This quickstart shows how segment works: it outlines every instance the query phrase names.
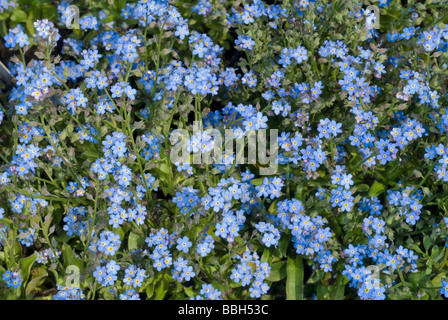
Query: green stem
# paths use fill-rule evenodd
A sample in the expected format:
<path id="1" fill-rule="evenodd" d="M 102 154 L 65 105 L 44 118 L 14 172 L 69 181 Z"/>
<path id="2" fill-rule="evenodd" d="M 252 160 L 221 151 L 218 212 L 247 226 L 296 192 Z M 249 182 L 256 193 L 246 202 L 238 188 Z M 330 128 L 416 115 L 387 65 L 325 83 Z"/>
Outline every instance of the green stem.
<path id="1" fill-rule="evenodd" d="M 448 259 L 448 249 L 445 245 L 445 250 L 446 250 L 445 252 L 444 259 L 442 263 L 439 268 L 440 269 L 444 268 L 445 265 L 447 265 Z"/>
<path id="2" fill-rule="evenodd" d="M 401 284 L 402 282 L 404 286 L 405 285 L 410 286 L 411 285 L 410 283 L 405 281 L 402 271 L 398 269 L 397 272 L 398 270 L 398 274 L 401 281 Z"/>
<path id="3" fill-rule="evenodd" d="M 167 124 L 165 132 L 165 137 L 168 138 L 171 125 L 173 118 L 177 111 L 177 104 L 180 97 L 180 95 L 182 91 L 178 88 L 178 91 L 174 104 L 173 103 L 173 108 L 170 114 L 170 118 Z M 168 140 L 170 139 L 165 139 L 165 144 L 167 150 L 168 148 Z"/>
<path id="4" fill-rule="evenodd" d="M 427 52 L 426 55 L 426 68 L 427 74 L 426 76 L 428 84 L 429 86 L 430 80 L 430 52 Z"/>
<path id="5" fill-rule="evenodd" d="M 99 187 L 99 181 L 97 177 L 95 180 L 95 193 L 94 208 L 91 226 L 89 233 L 88 238 L 85 244 L 83 252 L 82 261 L 85 261 L 85 256 L 88 250 L 88 247 L 92 237 L 95 225 L 97 215 L 98 207 Z"/>
<path id="6" fill-rule="evenodd" d="M 163 24 L 160 29 L 160 33 L 158 38 L 157 53 L 156 72 L 155 80 L 153 89 L 157 88 L 158 81 L 159 75 L 160 62 L 161 50 L 161 45 L 163 33 Z"/>
<path id="7" fill-rule="evenodd" d="M 34 178 L 45 183 L 49 183 L 49 184 L 53 185 L 58 188 L 58 185 L 55 183 L 45 179 L 34 176 Z"/>
<path id="8" fill-rule="evenodd" d="M 59 201 L 67 203 L 74 201 L 74 199 L 64 198 L 56 197 L 52 197 L 40 195 L 38 195 L 31 193 L 26 190 L 9 187 L 10 190 L 17 193 L 21 194 L 37 199 L 41 199 L 55 201 Z"/>
<path id="9" fill-rule="evenodd" d="M 334 152 L 333 139 L 330 138 L 329 143 L 330 143 L 330 147 L 331 157 L 332 163 L 334 160 Z"/>
<path id="10" fill-rule="evenodd" d="M 24 53 L 22 49 L 22 48 L 19 47 L 19 51 L 21 55 L 24 67 L 26 67 L 26 61 Z"/>
<path id="11" fill-rule="evenodd" d="M 130 72 L 132 68 L 132 66 L 128 60 L 126 63 L 126 72 L 124 80 L 125 83 L 128 83 L 128 79 L 130 74 Z"/>
<path id="12" fill-rule="evenodd" d="M 415 192 L 419 189 L 428 178 L 431 173 L 433 173 L 434 164 L 429 171 L 428 169 L 428 171 L 424 178 L 419 184 L 417 187 L 415 187 L 409 195 L 410 198 L 414 193 Z"/>
<path id="13" fill-rule="evenodd" d="M 129 120 L 130 122 L 129 116 L 126 110 L 124 110 L 125 120 L 126 127 L 128 132 L 128 137 L 130 138 L 133 149 L 133 153 L 134 153 L 137 159 L 137 164 L 139 168 L 140 173 L 141 173 L 144 186 L 146 191 L 145 193 L 145 197 L 148 201 L 150 192 L 146 180 L 142 163 L 141 156 L 135 142 L 133 135 L 133 133 L 130 127 Z"/>
<path id="14" fill-rule="evenodd" d="M 65 158 L 65 156 L 61 154 L 61 153 L 56 146 L 52 139 L 50 134 L 48 133 L 48 129 L 45 125 L 45 123 L 42 115 L 40 115 L 41 124 L 44 131 L 48 138 L 50 143 L 55 151 L 62 160 L 71 173 L 73 177 L 78 183 L 79 186 L 82 186 L 82 184 L 78 178 L 77 174 L 76 174 L 71 166 L 67 161 Z"/>
<path id="15" fill-rule="evenodd" d="M 50 248 L 53 253 L 58 265 L 61 269 L 62 270 L 64 270 L 63 265 L 61 263 L 56 251 L 51 243 L 47 232 L 43 232 L 45 240 L 46 240 L 49 245 Z"/>

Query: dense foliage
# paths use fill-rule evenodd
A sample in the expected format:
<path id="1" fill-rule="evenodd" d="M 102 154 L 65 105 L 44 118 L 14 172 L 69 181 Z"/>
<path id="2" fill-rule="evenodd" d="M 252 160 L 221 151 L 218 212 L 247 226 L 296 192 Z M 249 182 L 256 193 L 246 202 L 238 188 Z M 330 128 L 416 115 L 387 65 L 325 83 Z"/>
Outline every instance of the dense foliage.
<path id="1" fill-rule="evenodd" d="M 0 118 L 0 297 L 6 299 L 441 299 L 448 297 L 448 186 L 448 134 L 447 95 L 448 1 L 354 1 L 348 0 L 214 1 L 118 0 L 98 1 L 0 0 L 1 59 L 11 72 L 12 80 L 3 79 Z M 239 160 L 242 152 L 248 155 L 260 133 L 267 133 L 265 146 L 257 139 L 258 150 L 270 150 L 265 158 Z M 225 133 L 242 142 L 243 148 L 224 148 Z M 177 162 L 174 151 L 181 144 L 191 155 Z M 81 15 L 78 26 L 69 5 L 75 5 Z M 211 153 L 215 161 L 206 162 Z"/>

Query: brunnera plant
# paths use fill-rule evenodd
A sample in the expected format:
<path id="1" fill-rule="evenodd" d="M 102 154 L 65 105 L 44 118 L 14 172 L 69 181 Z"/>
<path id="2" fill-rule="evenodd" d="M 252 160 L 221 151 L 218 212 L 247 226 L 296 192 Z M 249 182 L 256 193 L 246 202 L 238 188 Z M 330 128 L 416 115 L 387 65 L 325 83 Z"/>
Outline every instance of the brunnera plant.
<path id="1" fill-rule="evenodd" d="M 0 176 L 0 250 L 1 296 L 7 299 L 440 299 L 447 296 L 448 162 L 446 100 L 448 29 L 448 4 L 444 1 L 420 3 L 413 1 L 222 1 L 137 1 L 82 2 L 48 2 L 49 15 L 34 16 L 27 1 L 1 3 L 5 24 L 0 30 L 11 59 L 4 62 L 13 80 L 2 89 Z M 68 6 L 79 7 L 79 28 L 66 29 L 67 19 L 76 20 Z M 255 147 L 259 151 L 255 158 L 250 156 Z"/>

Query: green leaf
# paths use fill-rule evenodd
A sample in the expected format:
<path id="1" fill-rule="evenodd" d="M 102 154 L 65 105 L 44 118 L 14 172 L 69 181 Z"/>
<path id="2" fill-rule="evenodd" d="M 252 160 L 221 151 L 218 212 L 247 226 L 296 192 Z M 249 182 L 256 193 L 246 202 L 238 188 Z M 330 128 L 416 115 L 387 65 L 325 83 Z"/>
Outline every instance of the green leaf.
<path id="1" fill-rule="evenodd" d="M 277 208 L 277 203 L 278 199 L 274 201 L 270 206 L 268 210 L 268 211 L 270 214 L 274 214 L 278 209 Z"/>
<path id="2" fill-rule="evenodd" d="M 28 17 L 26 12 L 18 9 L 15 9 L 10 18 L 12 21 L 17 22 L 26 22 Z"/>
<path id="3" fill-rule="evenodd" d="M 426 6 L 424 4 L 420 3 L 416 3 L 415 6 L 417 10 L 422 11 L 426 10 Z"/>
<path id="4" fill-rule="evenodd" d="M 286 282 L 286 292 L 287 300 L 303 300 L 303 295 L 304 285 L 303 281 L 304 279 L 304 275 L 303 260 L 298 256 L 293 258 L 289 257 L 287 260 L 287 264 L 286 271 L 287 275 Z"/>
<path id="5" fill-rule="evenodd" d="M 148 299 L 152 297 L 154 293 L 154 283 L 152 283 L 148 285 L 145 291 Z"/>
<path id="6" fill-rule="evenodd" d="M 43 228 L 42 226 L 42 231 L 45 236 L 48 236 L 49 232 L 49 229 L 52 221 L 51 216 L 51 214 L 50 214 L 52 210 L 49 208 L 50 213 L 46 215 L 44 219 Z"/>
<path id="7" fill-rule="evenodd" d="M 429 280 L 430 276 L 426 274 L 423 272 L 417 272 L 413 273 L 409 273 L 406 275 L 409 280 L 417 287 L 421 286 Z"/>
<path id="8" fill-rule="evenodd" d="M 168 290 L 168 283 L 162 279 L 157 285 L 155 289 L 155 295 L 154 300 L 162 300 L 165 296 Z"/>
<path id="9" fill-rule="evenodd" d="M 428 252 L 429 248 L 431 247 L 432 241 L 430 237 L 426 235 L 425 235 L 423 239 L 423 244 L 426 252 Z"/>
<path id="10" fill-rule="evenodd" d="M 278 249 L 277 249 L 280 254 L 281 257 L 285 257 L 286 255 L 287 250 L 290 242 L 290 238 L 285 236 L 283 236 L 283 237 L 279 242 Z"/>
<path id="11" fill-rule="evenodd" d="M 82 153 L 82 158 L 87 159 L 95 160 L 96 159 L 99 157 L 97 152 L 89 150 L 84 150 Z"/>
<path id="12" fill-rule="evenodd" d="M 168 300 L 185 300 L 185 294 L 182 292 L 178 292 L 180 293 L 177 293 L 171 296 Z"/>
<path id="13" fill-rule="evenodd" d="M 117 14 L 113 13 L 112 13 L 105 18 L 101 20 L 104 23 L 106 23 L 110 22 L 115 21 L 120 18 Z"/>
<path id="14" fill-rule="evenodd" d="M 42 12 L 42 16 L 51 21 L 54 17 L 57 17 L 57 8 L 53 5 L 49 4 L 45 4 L 44 6 L 43 4 L 41 8 Z"/>
<path id="15" fill-rule="evenodd" d="M 121 11 L 121 8 L 122 10 L 125 6 L 126 2 L 126 0 L 117 0 L 119 1 L 114 1 L 115 6 L 117 7 L 117 11 Z"/>
<path id="16" fill-rule="evenodd" d="M 271 256 L 269 249 L 265 248 L 262 255 L 260 259 L 261 262 L 265 262 L 269 261 L 269 260 Z"/>
<path id="17" fill-rule="evenodd" d="M 29 34 L 35 34 L 35 29 L 33 24 L 34 20 L 34 16 L 33 11 L 30 10 L 26 23 L 26 27 Z"/>
<path id="18" fill-rule="evenodd" d="M 437 287 L 437 286 L 441 286 L 441 281 L 446 277 L 446 273 L 444 272 L 442 272 L 439 274 L 433 279 L 431 281 L 432 284 Z"/>
<path id="19" fill-rule="evenodd" d="M 386 187 L 382 184 L 376 181 L 375 181 L 371 188 L 370 187 L 369 196 L 372 197 L 376 197 L 380 194 L 384 192 L 386 189 Z"/>
<path id="20" fill-rule="evenodd" d="M 432 264 L 431 260 L 427 260 L 427 270 L 426 268 L 425 274 L 429 276 L 431 274 L 432 270 Z"/>
<path id="21" fill-rule="evenodd" d="M 48 274 L 46 270 L 42 268 L 38 268 L 38 269 L 33 270 L 31 279 L 26 287 L 25 294 L 28 300 L 29 299 L 33 296 L 32 295 L 33 291 L 35 290 L 41 280 L 47 276 Z"/>
<path id="22" fill-rule="evenodd" d="M 369 191 L 369 186 L 366 184 L 360 184 L 362 185 L 358 185 L 356 186 L 357 192 L 365 192 Z"/>
<path id="23" fill-rule="evenodd" d="M 265 178 L 256 178 L 258 179 L 254 179 L 250 181 L 250 183 L 256 186 L 257 186 L 261 185 L 264 179 Z"/>
<path id="24" fill-rule="evenodd" d="M 344 281 L 344 275 L 343 277 L 340 273 L 336 278 L 336 282 L 331 290 L 332 300 L 343 300 L 344 296 L 345 289 L 345 285 L 348 280 L 345 277 L 346 281 Z"/>
<path id="25" fill-rule="evenodd" d="M 280 281 L 286 278 L 286 261 L 281 261 L 279 262 L 273 263 L 271 267 L 271 271 L 269 277 L 266 279 L 269 281 L 275 282 Z"/>
<path id="26" fill-rule="evenodd" d="M 67 267 L 71 265 L 72 265 L 76 266 L 80 268 L 80 270 L 83 270 L 83 264 L 81 260 L 75 257 L 75 253 L 74 252 L 70 246 L 66 244 L 63 244 L 62 251 L 62 253 L 64 264 Z"/>
<path id="27" fill-rule="evenodd" d="M 25 284 L 28 280 L 30 274 L 31 268 L 35 261 L 37 257 L 37 252 L 34 252 L 33 255 L 29 256 L 25 258 L 20 259 L 20 263 L 21 275 L 23 280 L 23 284 Z"/>
<path id="28" fill-rule="evenodd" d="M 327 292 L 329 289 L 330 288 L 320 283 L 318 283 L 316 290 L 317 297 L 319 300 L 323 300 L 327 299 Z"/>
<path id="29" fill-rule="evenodd" d="M 59 136 L 60 141 L 61 140 L 65 140 L 65 138 L 66 138 L 68 134 L 66 129 L 64 129 Z"/>
<path id="30" fill-rule="evenodd" d="M 173 174 L 172 175 L 172 170 L 170 166 L 164 163 L 161 163 L 154 169 L 159 172 L 161 180 L 165 181 L 166 182 L 171 182 Z"/>
<path id="31" fill-rule="evenodd" d="M 188 297 L 193 297 L 195 294 L 193 288 L 194 287 L 183 287 L 183 288 L 185 292 Z"/>
<path id="32" fill-rule="evenodd" d="M 132 232 L 130 232 L 128 239 L 128 249 L 131 250 L 137 249 L 141 245 L 144 243 L 144 239 L 139 234 Z"/>
<path id="33" fill-rule="evenodd" d="M 100 296 L 102 296 L 104 300 L 113 300 L 112 294 L 110 288 L 109 288 L 105 287 L 107 288 L 102 288 L 99 292 Z"/>

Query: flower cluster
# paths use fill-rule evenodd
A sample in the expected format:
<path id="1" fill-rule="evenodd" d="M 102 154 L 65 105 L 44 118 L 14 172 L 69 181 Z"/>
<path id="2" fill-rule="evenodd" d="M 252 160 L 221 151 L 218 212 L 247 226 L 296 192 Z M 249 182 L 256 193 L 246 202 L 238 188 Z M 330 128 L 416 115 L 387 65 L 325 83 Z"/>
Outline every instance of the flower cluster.
<path id="1" fill-rule="evenodd" d="M 123 293 L 119 295 L 120 300 L 141 300 L 139 294 L 134 291 L 136 290 L 132 289 L 128 289 Z"/>
<path id="2" fill-rule="evenodd" d="M 91 242 L 89 246 L 89 250 L 100 253 L 104 253 L 105 255 L 114 256 L 116 252 L 120 247 L 121 243 L 119 235 L 114 233 L 111 231 L 106 230 L 101 232 L 101 234 L 93 240 Z"/>
<path id="3" fill-rule="evenodd" d="M 64 223 L 63 230 L 66 231 L 68 236 L 77 235 L 82 236 L 80 235 L 85 235 L 87 231 L 86 226 L 87 226 L 87 222 L 85 218 L 87 211 L 85 207 L 75 207 L 70 209 L 70 211 L 64 216 L 63 221 Z"/>
<path id="4" fill-rule="evenodd" d="M 2 280 L 6 283 L 7 287 L 11 287 L 14 289 L 16 289 L 22 285 L 22 281 L 23 281 L 21 276 L 19 273 L 10 271 L 6 271 L 2 276 Z"/>
<path id="5" fill-rule="evenodd" d="M 23 27 L 19 24 L 16 28 L 12 29 L 9 30 L 9 32 L 5 37 L 5 46 L 8 48 L 13 48 L 17 47 L 22 48 L 30 44 L 28 37 L 24 32 Z"/>
<path id="6" fill-rule="evenodd" d="M 268 263 L 265 262 L 261 263 L 257 254 L 256 253 L 252 253 L 247 249 L 241 256 L 237 257 L 239 260 L 239 262 L 232 271 L 231 279 L 237 283 L 241 283 L 242 287 L 249 286 L 250 297 L 257 298 L 261 297 L 261 295 L 266 294 L 269 289 L 269 285 L 263 281 L 269 276 L 271 269 Z"/>
<path id="7" fill-rule="evenodd" d="M 112 7 L 100 2 L 89 8 L 80 3 L 79 29 L 58 30 L 75 15 L 65 0 L 47 4 L 54 17 L 33 21 L 33 15 L 22 16 L 38 8 L 24 0 L 16 5 L 11 1 L 0 1 L 0 13 L 5 21 L 0 31 L 12 56 L 6 64 L 12 80 L 4 85 L 0 105 L 0 211 L 0 269 L 5 270 L 0 295 L 11 296 L 8 290 L 27 282 L 26 296 L 53 293 L 43 298 L 74 300 L 89 298 L 132 300 L 147 299 L 258 299 L 267 294 L 277 298 L 298 297 L 324 299 L 446 298 L 447 284 L 441 273 L 446 262 L 446 188 L 448 164 L 447 56 L 448 32 L 445 7 L 421 3 L 379 0 L 380 18 L 361 2 L 352 1 L 346 5 L 322 0 L 280 1 L 196 1 L 192 4 L 161 0 L 121 1 Z M 66 263 L 84 266 L 78 287 L 62 287 L 58 274 L 67 274 Z M 310 280 L 291 287 L 289 277 L 312 268 Z M 392 19 L 399 11 L 406 19 Z M 433 20 L 433 10 L 443 11 Z"/>
<path id="8" fill-rule="evenodd" d="M 134 288 L 141 287 L 144 281 L 147 277 L 146 272 L 144 269 L 138 268 L 134 265 L 130 265 L 125 271 L 124 277 L 123 279 L 123 283 Z"/>
<path id="9" fill-rule="evenodd" d="M 57 250 L 55 253 L 52 249 L 48 248 L 40 252 L 37 252 L 36 262 L 43 264 L 47 264 L 50 262 L 56 262 L 59 257 L 60 257 L 61 253 L 61 251 Z"/>
<path id="10" fill-rule="evenodd" d="M 70 287 L 58 285 L 57 286 L 58 293 L 54 295 L 52 299 L 55 300 L 85 300 L 85 296 L 80 288 Z"/>
<path id="11" fill-rule="evenodd" d="M 113 285 L 118 278 L 117 274 L 121 267 L 117 263 L 115 260 L 111 260 L 108 262 L 104 261 L 105 265 L 100 266 L 102 265 L 97 266 L 95 272 L 94 270 L 93 275 L 96 279 L 99 284 L 104 286 L 108 286 Z"/>
<path id="12" fill-rule="evenodd" d="M 194 297 L 191 297 L 190 300 L 222 300 L 222 293 L 219 289 L 214 289 L 212 285 L 208 284 L 202 284 L 201 291 L 200 289 L 200 294 Z"/>

